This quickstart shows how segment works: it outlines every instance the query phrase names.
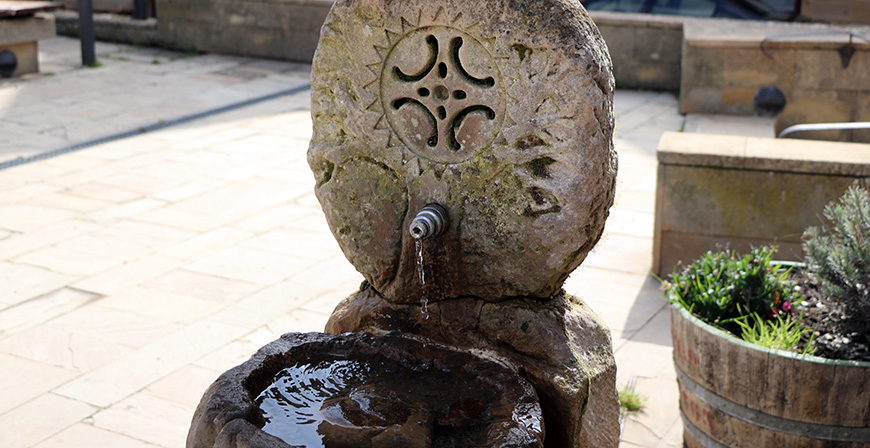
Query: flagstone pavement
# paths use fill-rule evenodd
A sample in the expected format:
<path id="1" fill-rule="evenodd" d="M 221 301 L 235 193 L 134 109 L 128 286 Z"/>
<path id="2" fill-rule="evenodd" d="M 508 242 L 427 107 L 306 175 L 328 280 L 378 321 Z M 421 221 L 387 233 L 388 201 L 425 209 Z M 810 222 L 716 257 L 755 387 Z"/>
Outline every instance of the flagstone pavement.
<path id="1" fill-rule="evenodd" d="M 357 289 L 362 278 L 346 260 L 331 235 L 313 192 L 313 178 L 305 159 L 311 127 L 308 108 L 307 65 L 210 54 L 194 55 L 105 43 L 97 45 L 102 68 L 80 68 L 76 40 L 60 37 L 40 43 L 43 74 L 0 82 L 0 161 L 30 156 L 86 140 L 297 86 L 300 93 L 0 171 L 0 446 L 5 448 L 104 447 L 182 447 L 193 411 L 206 387 L 223 371 L 242 362 L 258 348 L 286 332 L 320 331 L 337 302 Z M 601 243 L 565 284 L 565 290 L 584 299 L 611 327 L 618 368 L 618 386 L 632 385 L 648 399 L 646 413 L 624 420 L 621 447 L 680 447 L 682 435 L 666 305 L 650 272 L 657 142 L 663 131 L 680 131 L 684 125 L 674 94 L 618 90 L 616 95 L 616 146 L 620 160 L 616 200 Z"/>

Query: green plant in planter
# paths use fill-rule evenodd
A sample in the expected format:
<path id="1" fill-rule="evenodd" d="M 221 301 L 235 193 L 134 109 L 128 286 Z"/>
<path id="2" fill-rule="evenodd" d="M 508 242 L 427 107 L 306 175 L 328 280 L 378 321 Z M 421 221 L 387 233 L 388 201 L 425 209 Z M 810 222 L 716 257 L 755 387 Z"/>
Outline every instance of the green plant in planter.
<path id="1" fill-rule="evenodd" d="M 870 191 L 856 185 L 849 188 L 839 202 L 825 206 L 824 215 L 831 223 L 827 228 L 811 227 L 804 232 L 806 259 L 810 274 L 822 287 L 831 299 L 844 304 L 859 318 L 870 319 Z"/>
<path id="2" fill-rule="evenodd" d="M 793 323 L 792 307 L 804 300 L 797 289 L 786 282 L 790 269 L 776 264 L 771 261 L 776 248 L 764 246 L 751 249 L 749 254 L 741 255 L 733 251 L 707 252 L 693 263 L 682 270 L 671 275 L 670 280 L 663 284 L 669 301 L 679 305 L 704 321 L 741 337 L 745 334 L 750 338 L 753 331 L 763 333 L 789 334 L 788 338 L 793 339 L 792 333 L 803 330 L 799 324 Z"/>
<path id="3" fill-rule="evenodd" d="M 812 343 L 813 337 L 813 329 L 801 325 L 801 319 L 788 315 L 784 319 L 782 315 L 777 315 L 774 319 L 764 320 L 756 316 L 752 323 L 742 320 L 736 320 L 742 329 L 741 338 L 747 342 L 769 348 L 785 350 L 798 351 L 802 354 L 813 354 L 816 350 Z M 803 339 L 808 340 L 803 349 L 798 350 Z"/>

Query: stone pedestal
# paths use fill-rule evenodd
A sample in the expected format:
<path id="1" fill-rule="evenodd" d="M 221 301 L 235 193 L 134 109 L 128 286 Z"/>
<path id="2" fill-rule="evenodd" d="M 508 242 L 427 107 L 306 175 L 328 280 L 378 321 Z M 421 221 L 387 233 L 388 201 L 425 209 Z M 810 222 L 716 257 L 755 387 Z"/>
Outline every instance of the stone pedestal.
<path id="1" fill-rule="evenodd" d="M 29 17 L 0 19 L 0 51 L 9 50 L 14 54 L 17 60 L 17 68 L 10 76 L 17 76 L 29 73 L 35 73 L 39 71 L 38 58 L 38 40 L 52 38 L 56 36 L 55 22 L 53 16 L 33 16 Z"/>
<path id="2" fill-rule="evenodd" d="M 619 409 L 615 385 L 616 367 L 608 328 L 594 312 L 578 298 L 561 292 L 549 300 L 517 298 L 494 302 L 468 297 L 429 303 L 424 314 L 421 304 L 400 304 L 388 300 L 368 286 L 338 305 L 327 324 L 326 331 L 331 333 L 392 331 L 423 336 L 452 346 L 491 352 L 515 365 L 522 376 L 532 383 L 540 397 L 547 429 L 546 447 L 594 448 L 617 447 L 620 430 L 618 420 Z"/>

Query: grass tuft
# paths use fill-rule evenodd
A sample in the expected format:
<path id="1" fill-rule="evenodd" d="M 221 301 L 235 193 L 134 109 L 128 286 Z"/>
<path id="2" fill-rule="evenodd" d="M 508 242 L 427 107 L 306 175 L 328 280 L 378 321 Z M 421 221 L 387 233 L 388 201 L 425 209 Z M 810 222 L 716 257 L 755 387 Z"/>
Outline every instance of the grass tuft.
<path id="1" fill-rule="evenodd" d="M 622 416 L 639 414 L 643 412 L 646 407 L 646 397 L 635 390 L 633 386 L 628 385 L 619 390 L 618 393 L 620 408 L 620 412 Z"/>

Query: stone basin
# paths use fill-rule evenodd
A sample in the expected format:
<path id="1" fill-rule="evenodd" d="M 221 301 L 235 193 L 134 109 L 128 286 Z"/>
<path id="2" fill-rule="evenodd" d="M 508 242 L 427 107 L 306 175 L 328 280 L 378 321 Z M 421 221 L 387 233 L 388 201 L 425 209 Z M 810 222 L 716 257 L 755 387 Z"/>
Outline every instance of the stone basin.
<path id="1" fill-rule="evenodd" d="M 222 374 L 206 391 L 194 415 L 187 441 L 187 448 L 253 448 L 324 447 L 328 448 L 449 447 L 542 447 L 544 438 L 543 418 L 540 404 L 533 386 L 502 363 L 420 338 L 411 338 L 396 334 L 376 335 L 361 333 L 336 335 L 289 333 L 262 348 L 246 362 Z"/>

